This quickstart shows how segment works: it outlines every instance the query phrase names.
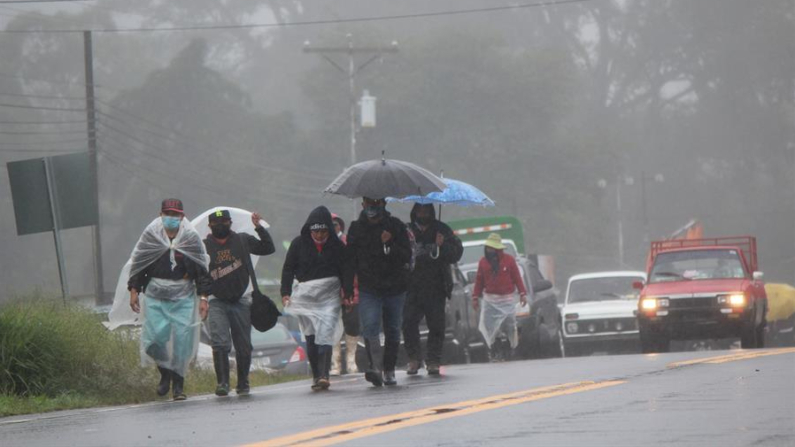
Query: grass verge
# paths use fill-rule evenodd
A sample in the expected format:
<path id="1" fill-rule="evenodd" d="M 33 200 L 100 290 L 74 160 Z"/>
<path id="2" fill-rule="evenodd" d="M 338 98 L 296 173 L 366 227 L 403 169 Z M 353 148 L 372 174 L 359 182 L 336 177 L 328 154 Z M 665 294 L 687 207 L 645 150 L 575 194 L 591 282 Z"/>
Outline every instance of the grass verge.
<path id="1" fill-rule="evenodd" d="M 0 307 L 0 417 L 51 411 L 110 405 L 133 404 L 161 399 L 154 392 L 160 376 L 154 368 L 144 368 L 140 366 L 138 342 L 126 332 L 109 332 L 100 324 L 101 317 L 79 306 L 64 306 L 62 302 L 35 297 L 23 297 Z M 186 376 L 185 392 L 190 396 L 215 392 L 215 372 L 193 368 Z M 251 371 L 250 382 L 252 387 L 285 382 L 304 378 L 300 376 L 269 375 L 261 371 Z"/>

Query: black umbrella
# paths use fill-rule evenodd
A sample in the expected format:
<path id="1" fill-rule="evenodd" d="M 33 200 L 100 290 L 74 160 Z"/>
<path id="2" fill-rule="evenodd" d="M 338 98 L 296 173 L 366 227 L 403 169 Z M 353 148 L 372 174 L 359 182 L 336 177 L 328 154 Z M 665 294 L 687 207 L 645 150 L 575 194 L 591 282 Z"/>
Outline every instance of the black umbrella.
<path id="1" fill-rule="evenodd" d="M 323 192 L 342 195 L 350 198 L 367 197 L 375 199 L 390 197 L 400 198 L 411 195 L 423 195 L 444 190 L 447 186 L 441 179 L 429 171 L 411 163 L 383 158 L 379 160 L 373 160 L 359 163 L 349 167 L 328 186 Z"/>

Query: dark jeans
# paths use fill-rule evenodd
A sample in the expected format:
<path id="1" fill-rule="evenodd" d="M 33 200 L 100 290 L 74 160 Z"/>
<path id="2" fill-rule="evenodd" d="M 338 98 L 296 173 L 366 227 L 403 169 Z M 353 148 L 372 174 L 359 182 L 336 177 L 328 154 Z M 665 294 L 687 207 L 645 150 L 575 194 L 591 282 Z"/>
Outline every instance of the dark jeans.
<path id="1" fill-rule="evenodd" d="M 362 336 L 374 343 L 380 343 L 379 339 L 383 321 L 383 330 L 385 338 L 383 357 L 383 369 L 392 372 L 395 368 L 400 343 L 403 309 L 406 297 L 405 293 L 389 296 L 379 295 L 360 291 L 359 311 L 362 325 Z"/>
<path id="2" fill-rule="evenodd" d="M 250 358 L 252 349 L 251 340 L 250 298 L 244 297 L 235 303 L 215 298 L 209 302 L 209 325 L 212 347 L 213 351 L 222 352 L 228 355 L 233 345 L 238 359 Z"/>
<path id="3" fill-rule="evenodd" d="M 446 298 L 441 294 L 409 293 L 404 307 L 403 324 L 404 347 L 410 360 L 421 361 L 422 357 L 419 324 L 425 318 L 428 331 L 426 361 L 428 365 L 439 366 L 441 362 L 445 333 L 445 310 Z"/>
<path id="4" fill-rule="evenodd" d="M 349 336 L 357 337 L 361 335 L 361 326 L 359 312 L 359 306 L 355 304 L 349 312 L 343 307 L 342 315 L 342 319 L 344 328 L 344 333 Z"/>

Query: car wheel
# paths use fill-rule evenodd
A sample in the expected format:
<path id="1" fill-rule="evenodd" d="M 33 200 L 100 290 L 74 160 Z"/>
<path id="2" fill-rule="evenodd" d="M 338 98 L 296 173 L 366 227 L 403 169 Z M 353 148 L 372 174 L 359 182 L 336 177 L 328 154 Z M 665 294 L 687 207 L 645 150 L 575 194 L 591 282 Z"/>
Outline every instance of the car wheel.
<path id="1" fill-rule="evenodd" d="M 658 337 L 653 334 L 641 332 L 640 335 L 641 350 L 644 354 L 661 352 L 659 344 Z M 670 340 L 668 343 L 668 348 L 670 348 Z"/>

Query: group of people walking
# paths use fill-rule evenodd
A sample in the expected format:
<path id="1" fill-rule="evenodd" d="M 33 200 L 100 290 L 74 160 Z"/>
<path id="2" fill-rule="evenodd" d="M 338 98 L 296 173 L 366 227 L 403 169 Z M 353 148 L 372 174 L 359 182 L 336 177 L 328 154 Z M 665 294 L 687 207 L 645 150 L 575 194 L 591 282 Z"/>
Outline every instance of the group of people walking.
<path id="1" fill-rule="evenodd" d="M 396 385 L 395 372 L 402 335 L 409 361 L 407 374 L 414 375 L 425 365 L 428 375 L 439 375 L 445 334 L 445 303 L 453 288 L 451 265 L 459 261 L 463 252 L 462 243 L 449 227 L 437 219 L 433 205 L 414 205 L 408 225 L 389 213 L 384 199 L 363 198 L 361 216 L 351 223 L 346 236 L 344 221 L 322 206 L 313 209 L 295 240 L 291 242 L 282 269 L 281 296 L 285 313 L 297 317 L 306 342 L 307 354 L 313 375 L 312 390 L 324 390 L 330 388 L 330 376 L 341 371 L 340 341 L 345 333 L 347 372 L 356 372 L 355 352 L 359 337 L 363 338 L 368 366 L 364 378 L 375 386 Z M 230 212 L 222 209 L 209 215 L 208 222 L 211 232 L 204 240 L 185 217 L 182 202 L 175 198 L 162 201 L 160 216 L 147 227 L 133 250 L 128 287 L 132 311 L 142 313 L 141 359 L 157 365 L 161 378 L 156 392 L 163 397 L 171 391 L 175 400 L 185 400 L 184 377 L 197 348 L 201 320 L 208 319 L 217 382 L 216 395 L 224 396 L 230 393 L 230 351 L 234 347 L 237 371 L 236 394 L 245 396 L 250 390 L 248 378 L 251 361 L 251 297 L 247 290 L 254 277 L 250 255 L 266 256 L 275 252 L 273 241 L 257 213 L 250 216 L 257 236 L 234 232 Z M 421 353 L 419 325 L 424 317 L 428 328 L 427 353 Z M 486 292 L 497 283 L 484 278 L 484 287 L 475 289 Z M 501 262 L 493 273 L 502 273 Z"/>

